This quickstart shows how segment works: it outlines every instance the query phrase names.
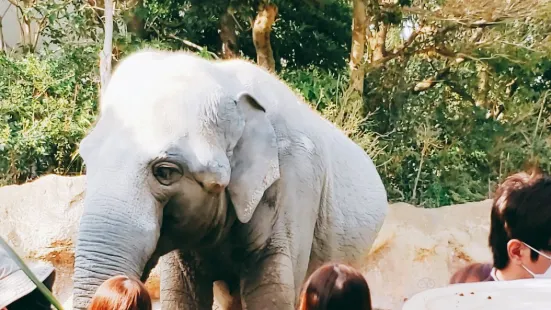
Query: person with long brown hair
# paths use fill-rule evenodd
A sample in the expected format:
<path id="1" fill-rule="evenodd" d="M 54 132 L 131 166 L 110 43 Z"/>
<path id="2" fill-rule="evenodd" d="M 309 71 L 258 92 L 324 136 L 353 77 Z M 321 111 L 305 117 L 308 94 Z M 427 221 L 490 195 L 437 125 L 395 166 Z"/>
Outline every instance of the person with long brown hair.
<path id="1" fill-rule="evenodd" d="M 338 310 L 342 309 L 353 310 L 372 310 L 370 291 L 366 279 L 360 272 L 349 266 L 342 264 L 326 264 L 315 271 L 305 283 L 300 296 L 299 305 L 299 310 Z"/>
<path id="2" fill-rule="evenodd" d="M 88 309 L 89 310 L 152 310 L 152 303 L 150 295 L 141 281 L 130 278 L 122 275 L 113 277 L 104 282 L 98 289 L 95 294 Z"/>

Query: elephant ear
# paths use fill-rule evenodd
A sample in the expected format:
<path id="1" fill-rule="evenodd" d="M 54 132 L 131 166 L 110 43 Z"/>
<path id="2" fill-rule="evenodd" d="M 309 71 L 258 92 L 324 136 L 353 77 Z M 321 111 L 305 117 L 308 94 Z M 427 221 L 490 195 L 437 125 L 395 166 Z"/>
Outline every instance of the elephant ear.
<path id="1" fill-rule="evenodd" d="M 231 178 L 227 188 L 238 218 L 243 223 L 249 222 L 265 191 L 280 177 L 278 153 L 276 135 L 273 127 L 268 119 L 264 108 L 248 93 L 243 92 L 238 95 L 237 103 L 238 107 L 243 113 L 245 120 L 244 132 L 234 149 L 230 160 L 231 168 Z"/>

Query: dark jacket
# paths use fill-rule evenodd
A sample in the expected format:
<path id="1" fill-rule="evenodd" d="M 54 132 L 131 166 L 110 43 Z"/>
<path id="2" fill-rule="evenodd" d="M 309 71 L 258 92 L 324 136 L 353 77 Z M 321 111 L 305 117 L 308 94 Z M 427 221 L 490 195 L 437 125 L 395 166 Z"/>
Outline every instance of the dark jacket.
<path id="1" fill-rule="evenodd" d="M 459 270 L 452 276 L 450 280 L 450 284 L 462 283 L 471 282 L 478 282 L 495 281 L 491 274 L 492 272 L 493 265 L 489 263 L 473 263 L 466 266 Z"/>

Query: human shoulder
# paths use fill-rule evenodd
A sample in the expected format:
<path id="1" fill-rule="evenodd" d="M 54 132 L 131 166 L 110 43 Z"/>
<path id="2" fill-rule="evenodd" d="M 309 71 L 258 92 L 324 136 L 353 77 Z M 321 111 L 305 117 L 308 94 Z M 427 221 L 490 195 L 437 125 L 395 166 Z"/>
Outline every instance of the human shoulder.
<path id="1" fill-rule="evenodd" d="M 489 263 L 472 263 L 455 272 L 450 279 L 450 284 L 462 283 L 477 282 L 493 281 L 493 277 L 491 275 L 493 264 Z"/>

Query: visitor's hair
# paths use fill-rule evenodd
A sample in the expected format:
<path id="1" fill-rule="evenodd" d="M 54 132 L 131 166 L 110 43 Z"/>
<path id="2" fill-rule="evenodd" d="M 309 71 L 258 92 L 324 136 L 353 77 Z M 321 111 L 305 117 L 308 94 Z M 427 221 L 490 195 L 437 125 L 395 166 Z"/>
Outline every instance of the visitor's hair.
<path id="1" fill-rule="evenodd" d="M 126 276 L 116 276 L 107 280 L 99 287 L 94 296 L 88 309 L 89 310 L 152 310 L 152 305 L 150 295 L 141 281 L 132 279 Z"/>
<path id="2" fill-rule="evenodd" d="M 341 264 L 328 264 L 321 267 L 314 272 L 305 283 L 300 296 L 299 305 L 299 310 L 338 310 L 342 309 L 353 310 L 371 310 L 371 300 L 370 291 L 366 280 L 361 273 L 351 267 Z"/>
<path id="3" fill-rule="evenodd" d="M 491 222 L 489 238 L 489 245 L 493 253 L 494 267 L 498 269 L 504 269 L 510 263 L 507 248 L 508 240 L 517 239 L 538 250 L 551 250 L 551 176 L 538 172 L 528 173 L 522 172 L 510 176 L 500 185 L 496 191 L 491 212 Z M 538 253 L 531 250 L 531 260 L 535 261 L 538 257 Z"/>
<path id="4" fill-rule="evenodd" d="M 481 282 L 485 280 L 490 276 L 492 268 L 492 264 L 486 263 L 487 264 L 479 263 L 472 263 L 462 268 L 454 273 L 450 279 L 450 284 L 464 283 L 473 282 Z"/>

